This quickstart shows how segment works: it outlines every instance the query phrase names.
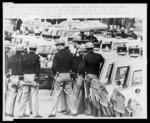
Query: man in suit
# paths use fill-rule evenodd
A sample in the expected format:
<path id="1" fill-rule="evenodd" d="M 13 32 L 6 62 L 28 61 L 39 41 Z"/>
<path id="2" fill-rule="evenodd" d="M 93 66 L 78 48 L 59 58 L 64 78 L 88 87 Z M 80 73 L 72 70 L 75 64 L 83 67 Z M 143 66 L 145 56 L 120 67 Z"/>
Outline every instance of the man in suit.
<path id="1" fill-rule="evenodd" d="M 94 30 L 90 30 L 90 35 L 85 38 L 91 41 L 90 42 L 94 43 L 98 43 L 98 41 L 96 37 L 94 35 Z"/>

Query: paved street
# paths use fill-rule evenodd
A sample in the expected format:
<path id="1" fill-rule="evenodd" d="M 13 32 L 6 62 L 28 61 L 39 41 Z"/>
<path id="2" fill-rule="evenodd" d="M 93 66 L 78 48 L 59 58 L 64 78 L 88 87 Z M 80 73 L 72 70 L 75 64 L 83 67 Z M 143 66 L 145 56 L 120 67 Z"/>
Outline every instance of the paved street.
<path id="1" fill-rule="evenodd" d="M 51 106 L 53 97 L 50 97 L 50 90 L 44 89 L 39 89 L 39 114 L 43 116 L 42 118 L 46 119 L 50 119 L 52 118 L 48 118 L 48 116 L 51 110 Z M 84 114 L 80 114 L 76 117 L 74 117 L 71 115 L 63 115 L 63 114 L 58 112 L 55 118 L 95 118 L 92 116 L 88 116 Z M 15 109 L 15 116 L 16 120 L 18 118 L 17 115 L 18 112 L 17 111 L 18 108 L 16 104 Z M 29 106 L 27 106 L 26 114 L 29 114 Z M 5 120 L 11 120 L 13 119 L 9 117 L 5 117 Z M 32 115 L 29 117 L 27 118 L 33 118 Z M 6 106 L 6 111 L 8 107 L 9 106 Z M 9 93 L 8 91 L 8 95 L 9 97 Z M 58 109 L 59 111 L 59 108 Z"/>

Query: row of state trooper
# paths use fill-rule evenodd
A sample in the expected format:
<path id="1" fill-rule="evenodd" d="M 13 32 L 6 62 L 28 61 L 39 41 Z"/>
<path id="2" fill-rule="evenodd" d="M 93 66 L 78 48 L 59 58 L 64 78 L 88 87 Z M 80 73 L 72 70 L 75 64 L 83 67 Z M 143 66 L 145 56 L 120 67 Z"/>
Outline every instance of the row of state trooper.
<path id="1" fill-rule="evenodd" d="M 86 110 L 86 114 L 88 115 L 92 114 L 92 106 L 90 101 L 85 101 L 83 83 L 86 71 L 87 75 L 87 87 L 89 88 L 91 79 L 99 77 L 98 76 L 100 63 L 104 63 L 104 58 L 99 54 L 93 52 L 94 45 L 88 40 L 83 41 L 79 35 L 73 39 L 76 51 L 74 55 L 66 48 L 64 40 L 60 39 L 56 40 L 56 46 L 58 51 L 55 55 L 53 62 L 52 70 L 54 75 L 58 74 L 55 84 L 54 89 L 54 96 L 52 108 L 49 117 L 53 117 L 56 116 L 59 101 L 61 97 L 62 91 L 64 92 L 64 97 L 66 101 L 63 102 L 66 104 L 65 113 L 70 113 L 74 115 L 72 116 L 77 116 L 77 113 L 80 113 L 79 109 Z M 39 72 L 40 68 L 39 57 L 35 54 L 37 47 L 36 43 L 29 46 L 30 51 L 28 54 L 24 54 L 25 48 L 19 44 L 16 48 L 16 54 L 9 58 L 5 55 L 6 66 L 5 70 L 11 70 L 11 78 L 9 73 L 10 72 L 6 72 L 6 79 L 10 78 L 11 91 L 11 95 L 9 101 L 9 109 L 6 115 L 13 117 L 14 115 L 14 107 L 16 100 L 18 100 L 19 110 L 19 117 L 26 117 L 25 110 L 27 107 L 27 102 L 29 101 L 31 111 L 34 117 L 41 117 L 38 112 L 39 107 L 38 100 L 38 86 L 34 86 L 39 80 Z M 32 85 L 26 85 L 21 83 L 32 83 Z M 6 46 L 6 49 L 10 48 Z M 88 90 L 88 96 L 89 94 L 89 89 Z M 8 50 L 4 51 L 8 52 Z M 81 108 L 85 107 L 85 109 Z M 6 86 L 7 88 L 7 83 Z"/>
<path id="2" fill-rule="evenodd" d="M 7 116 L 14 117 L 15 112 L 14 110 L 16 104 L 18 107 L 18 116 L 21 117 L 28 117 L 29 115 L 26 115 L 25 112 L 27 108 L 27 104 L 29 101 L 30 113 L 31 114 L 33 114 L 33 117 L 41 117 L 38 112 L 39 107 L 38 96 L 38 86 L 36 86 L 39 78 L 40 67 L 39 56 L 35 54 L 37 47 L 37 45 L 33 43 L 30 44 L 30 52 L 28 53 L 27 54 L 26 50 L 23 45 L 17 45 L 16 48 L 16 54 L 10 57 L 7 56 L 7 54 L 10 49 L 10 44 L 7 42 L 5 45 L 5 72 L 6 78 L 5 89 L 5 93 L 7 96 L 8 86 L 10 87 L 10 95 L 8 99 L 6 100 L 8 109 L 5 111 L 5 115 Z M 10 81 L 9 83 L 7 82 Z"/>
<path id="3" fill-rule="evenodd" d="M 80 36 L 76 36 L 73 40 L 73 44 L 76 50 L 72 55 L 72 53 L 71 48 L 69 52 L 69 47 L 65 45 L 65 41 L 61 40 L 63 39 L 58 39 L 56 45 L 58 52 L 55 56 L 54 59 L 52 69 L 54 76 L 58 74 L 58 76 L 55 82 L 54 91 L 54 98 L 51 112 L 50 113 L 49 117 L 55 117 L 56 115 L 59 101 L 61 101 L 62 107 L 61 111 L 65 114 L 71 113 L 73 116 L 77 116 L 77 114 L 82 113 L 84 113 L 88 115 L 92 115 L 93 108 L 91 102 L 89 101 L 90 99 L 89 93 L 90 83 L 92 79 L 97 78 L 98 78 L 100 67 L 104 62 L 104 57 L 103 59 L 102 55 L 98 54 L 93 51 L 94 47 L 93 43 L 88 40 L 82 40 Z M 86 81 L 88 99 L 86 101 L 84 95 L 85 91 L 83 87 L 83 83 L 85 75 L 86 72 L 87 74 L 87 83 Z"/>

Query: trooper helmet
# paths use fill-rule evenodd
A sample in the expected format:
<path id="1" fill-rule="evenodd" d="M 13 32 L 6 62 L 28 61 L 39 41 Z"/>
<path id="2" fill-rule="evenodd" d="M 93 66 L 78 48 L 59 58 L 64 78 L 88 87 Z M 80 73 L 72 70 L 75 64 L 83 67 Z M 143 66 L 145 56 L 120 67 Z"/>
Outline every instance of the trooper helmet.
<path id="1" fill-rule="evenodd" d="M 56 41 L 56 45 L 65 44 L 65 40 L 61 38 L 59 39 L 54 40 Z"/>
<path id="2" fill-rule="evenodd" d="M 81 44 L 79 49 L 79 53 L 80 52 L 88 51 L 87 50 L 85 46 L 85 44 Z"/>
<path id="3" fill-rule="evenodd" d="M 134 30 L 134 28 L 132 27 L 128 30 L 131 32 L 135 31 Z"/>
<path id="4" fill-rule="evenodd" d="M 5 40 L 5 48 L 10 48 L 11 46 L 10 41 Z"/>
<path id="5" fill-rule="evenodd" d="M 66 48 L 69 47 L 69 42 L 67 41 L 65 41 L 65 46 Z"/>
<path id="6" fill-rule="evenodd" d="M 25 47 L 23 45 L 19 44 L 16 46 L 16 51 L 24 51 Z"/>
<path id="7" fill-rule="evenodd" d="M 93 43 L 89 42 L 85 44 L 86 49 L 93 48 L 94 48 L 94 47 Z"/>
<path id="8" fill-rule="evenodd" d="M 32 43 L 29 44 L 29 48 L 37 48 L 37 44 L 32 42 Z"/>
<path id="9" fill-rule="evenodd" d="M 73 37 L 73 40 L 74 42 L 78 42 L 82 41 L 81 36 L 77 35 Z"/>

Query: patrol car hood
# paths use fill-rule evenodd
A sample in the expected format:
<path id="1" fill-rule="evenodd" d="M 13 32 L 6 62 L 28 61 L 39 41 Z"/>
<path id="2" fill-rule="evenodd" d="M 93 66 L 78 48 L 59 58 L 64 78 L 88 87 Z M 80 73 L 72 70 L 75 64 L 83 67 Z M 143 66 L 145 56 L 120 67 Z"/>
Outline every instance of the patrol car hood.
<path id="1" fill-rule="evenodd" d="M 127 88 L 125 89 L 120 89 L 118 88 L 117 90 L 119 93 L 125 97 L 125 106 L 126 108 L 129 100 L 130 99 L 134 99 L 138 102 L 139 102 L 140 105 L 142 105 L 141 96 L 141 94 L 137 95 L 139 94 L 133 93 L 133 90 Z"/>
<path id="2" fill-rule="evenodd" d="M 117 86 L 112 84 L 108 85 L 105 85 L 105 87 L 108 92 L 108 101 L 110 101 L 111 94 L 112 94 L 114 89 L 118 87 Z"/>

